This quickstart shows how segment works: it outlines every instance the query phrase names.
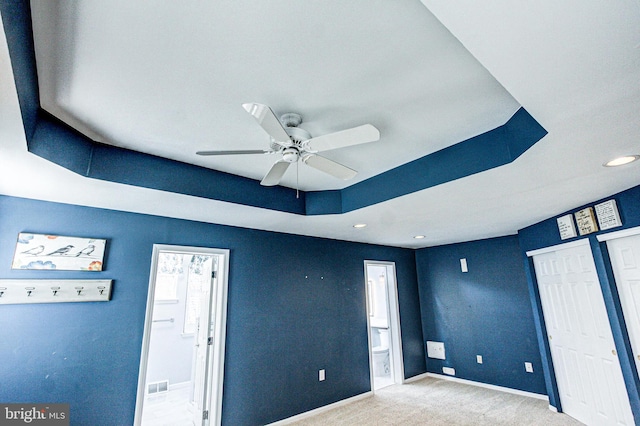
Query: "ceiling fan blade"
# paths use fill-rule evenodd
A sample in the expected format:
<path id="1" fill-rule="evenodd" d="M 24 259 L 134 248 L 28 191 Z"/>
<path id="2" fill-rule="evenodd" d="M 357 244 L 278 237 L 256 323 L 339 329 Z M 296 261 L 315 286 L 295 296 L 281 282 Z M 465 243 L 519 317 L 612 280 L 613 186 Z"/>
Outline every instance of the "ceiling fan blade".
<path id="1" fill-rule="evenodd" d="M 290 138 L 279 120 L 270 108 L 266 105 L 255 103 L 246 103 L 242 105 L 244 109 L 252 115 L 263 129 L 275 140 L 281 142 L 286 141 L 290 141 Z"/>
<path id="2" fill-rule="evenodd" d="M 232 155 L 253 154 L 270 154 L 278 151 L 266 150 L 211 150 L 209 151 L 197 151 L 195 154 L 205 156 L 228 155 Z"/>
<path id="3" fill-rule="evenodd" d="M 281 160 L 276 162 L 275 162 L 269 171 L 262 180 L 260 184 L 264 186 L 273 186 L 278 184 L 282 178 L 287 169 L 291 163 Z"/>
<path id="4" fill-rule="evenodd" d="M 351 169 L 330 159 L 317 155 L 310 155 L 303 158 L 304 163 L 318 170 L 340 179 L 345 180 L 351 179 L 357 175 L 357 171 Z"/>
<path id="5" fill-rule="evenodd" d="M 380 139 L 380 134 L 377 128 L 370 124 L 366 124 L 360 126 L 313 138 L 306 142 L 306 149 L 313 151 L 318 152 L 340 148 L 376 141 Z"/>

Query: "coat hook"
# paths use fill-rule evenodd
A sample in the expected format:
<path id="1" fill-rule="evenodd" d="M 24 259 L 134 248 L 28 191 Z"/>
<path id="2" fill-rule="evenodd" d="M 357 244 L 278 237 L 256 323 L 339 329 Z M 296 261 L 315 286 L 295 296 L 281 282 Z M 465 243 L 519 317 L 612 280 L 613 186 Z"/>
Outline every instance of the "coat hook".
<path id="1" fill-rule="evenodd" d="M 102 294 L 103 296 L 103 293 L 105 289 L 105 287 L 103 286 L 99 286 L 97 287 L 101 296 Z"/>
<path id="2" fill-rule="evenodd" d="M 77 295 L 80 296 L 83 289 L 83 287 L 81 286 L 77 287 L 74 288 L 77 290 Z"/>
<path id="3" fill-rule="evenodd" d="M 27 291 L 27 297 L 30 297 L 31 295 L 31 294 L 35 288 L 36 287 L 25 287 L 25 288 Z"/>
<path id="4" fill-rule="evenodd" d="M 51 287 L 51 288 L 53 291 L 53 296 L 56 296 L 57 293 L 60 289 L 60 287 Z"/>
<path id="5" fill-rule="evenodd" d="M 7 288 L 5 287 L 0 287 L 0 297 L 2 297 L 4 293 Z"/>

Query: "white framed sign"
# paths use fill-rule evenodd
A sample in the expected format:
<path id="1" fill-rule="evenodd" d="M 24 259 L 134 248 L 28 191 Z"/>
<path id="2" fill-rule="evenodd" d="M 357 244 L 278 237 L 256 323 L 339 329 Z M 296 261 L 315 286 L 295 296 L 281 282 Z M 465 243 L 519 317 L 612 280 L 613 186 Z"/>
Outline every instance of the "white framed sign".
<path id="1" fill-rule="evenodd" d="M 597 216 L 598 224 L 601 230 L 605 230 L 620 226 L 622 226 L 621 220 L 617 206 L 616 201 L 612 199 L 599 204 L 595 205 L 595 211 Z"/>
<path id="2" fill-rule="evenodd" d="M 573 215 L 569 214 L 558 218 L 557 221 L 559 231 L 561 239 L 563 240 L 575 237 L 577 236 L 576 228 L 573 219 Z"/>
<path id="3" fill-rule="evenodd" d="M 584 235 L 599 231 L 596 221 L 594 211 L 592 207 L 587 207 L 575 213 L 576 222 L 580 235 Z"/>
<path id="4" fill-rule="evenodd" d="M 85 271 L 102 271 L 106 239 L 83 238 L 41 234 L 19 233 L 11 269 L 39 269 Z"/>

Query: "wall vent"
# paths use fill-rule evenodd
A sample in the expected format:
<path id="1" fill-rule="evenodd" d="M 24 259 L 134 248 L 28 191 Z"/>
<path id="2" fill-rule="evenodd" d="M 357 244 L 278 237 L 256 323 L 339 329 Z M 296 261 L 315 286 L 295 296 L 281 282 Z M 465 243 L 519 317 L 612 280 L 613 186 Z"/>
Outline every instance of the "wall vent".
<path id="1" fill-rule="evenodd" d="M 147 385 L 147 393 L 149 394 L 153 394 L 167 392 L 168 390 L 168 380 L 164 380 L 159 382 L 149 383 Z"/>

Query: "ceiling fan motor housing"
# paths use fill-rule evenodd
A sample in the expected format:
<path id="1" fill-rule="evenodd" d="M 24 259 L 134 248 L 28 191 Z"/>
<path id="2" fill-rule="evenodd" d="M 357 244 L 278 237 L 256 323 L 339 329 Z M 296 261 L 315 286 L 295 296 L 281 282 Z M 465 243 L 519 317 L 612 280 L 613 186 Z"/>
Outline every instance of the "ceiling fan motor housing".
<path id="1" fill-rule="evenodd" d="M 291 137 L 292 141 L 298 145 L 307 140 L 311 139 L 311 135 L 305 130 L 301 128 L 297 127 L 285 127 L 285 130 L 290 137 Z"/>
<path id="2" fill-rule="evenodd" d="M 292 163 L 296 162 L 298 160 L 299 156 L 299 152 L 297 148 L 291 147 L 289 148 L 285 148 L 282 153 L 282 158 L 285 162 Z"/>

